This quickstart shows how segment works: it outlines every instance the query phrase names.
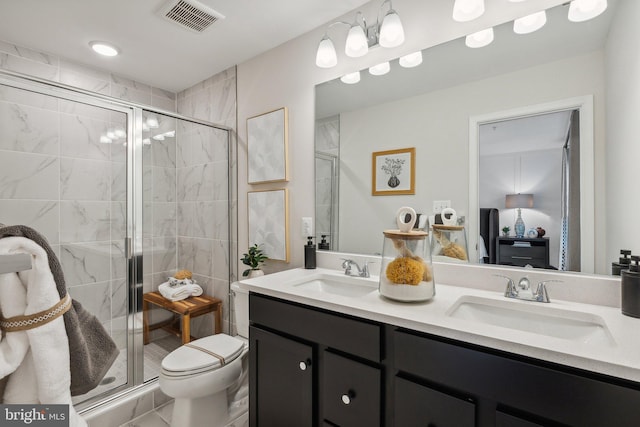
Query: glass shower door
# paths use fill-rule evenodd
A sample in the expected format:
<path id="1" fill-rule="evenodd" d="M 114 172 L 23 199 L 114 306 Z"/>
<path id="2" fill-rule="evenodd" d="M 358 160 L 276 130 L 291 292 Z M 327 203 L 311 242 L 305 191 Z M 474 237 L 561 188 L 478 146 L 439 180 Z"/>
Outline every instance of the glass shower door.
<path id="1" fill-rule="evenodd" d="M 73 299 L 98 318 L 118 347 L 119 356 L 100 385 L 89 393 L 74 397 L 75 404 L 131 384 L 127 369 L 129 355 L 128 328 L 128 299 L 127 266 L 124 241 L 127 236 L 127 146 L 131 110 L 114 106 L 84 97 L 52 91 L 43 86 L 5 79 L 0 75 L 0 223 L 8 225 L 25 225 L 33 228 L 46 238 L 60 260 L 68 290 Z"/>

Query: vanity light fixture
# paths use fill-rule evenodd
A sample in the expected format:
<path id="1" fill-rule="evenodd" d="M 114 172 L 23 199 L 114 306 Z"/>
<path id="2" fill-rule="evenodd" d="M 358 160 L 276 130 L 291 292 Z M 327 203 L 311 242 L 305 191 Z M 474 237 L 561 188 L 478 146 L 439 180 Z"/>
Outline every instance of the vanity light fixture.
<path id="1" fill-rule="evenodd" d="M 387 62 L 383 62 L 369 68 L 369 73 L 375 76 L 379 76 L 387 74 L 390 70 L 390 65 L 388 61 Z"/>
<path id="2" fill-rule="evenodd" d="M 604 12 L 607 8 L 607 0 L 574 0 L 570 3 L 568 17 L 569 21 L 576 22 L 582 22 L 593 18 Z"/>
<path id="3" fill-rule="evenodd" d="M 379 44 L 381 47 L 391 48 L 399 46 L 403 43 L 405 38 L 403 27 L 398 14 L 393 8 L 391 0 L 384 0 L 380 7 L 376 23 L 368 26 L 362 12 L 357 12 L 356 16 L 353 23 L 349 23 L 344 21 L 338 21 L 329 25 L 325 33 L 318 46 L 316 57 L 316 65 L 321 68 L 330 68 L 337 65 L 337 56 L 334 44 L 328 34 L 328 30 L 333 27 L 340 24 L 350 26 L 345 44 L 345 54 L 350 57 L 361 57 L 368 53 L 369 48 Z M 380 21 L 380 12 L 388 2 L 389 9 Z"/>
<path id="4" fill-rule="evenodd" d="M 466 46 L 473 48 L 479 48 L 484 47 L 488 45 L 493 42 L 494 38 L 494 32 L 493 27 L 491 27 L 466 36 L 465 41 Z"/>
<path id="5" fill-rule="evenodd" d="M 461 22 L 465 22 L 473 20 L 479 17 L 484 13 L 485 9 L 484 0 L 455 0 L 453 8 L 453 14 L 452 16 L 455 21 Z"/>
<path id="6" fill-rule="evenodd" d="M 118 48 L 106 42 L 100 41 L 90 41 L 89 45 L 95 52 L 101 55 L 110 57 L 117 56 L 120 52 Z"/>
<path id="7" fill-rule="evenodd" d="M 547 20 L 546 16 L 546 12 L 544 11 L 537 12 L 518 19 L 514 20 L 513 31 L 517 34 L 526 34 L 534 32 L 541 28 L 545 25 Z"/>
<path id="8" fill-rule="evenodd" d="M 418 52 L 411 53 L 403 56 L 399 58 L 399 65 L 405 68 L 412 68 L 420 65 L 423 61 L 422 51 L 416 51 Z"/>
<path id="9" fill-rule="evenodd" d="M 360 80 L 360 71 L 355 71 L 357 72 L 349 73 L 341 77 L 340 79 L 343 83 L 350 84 L 354 84 L 359 82 Z"/>

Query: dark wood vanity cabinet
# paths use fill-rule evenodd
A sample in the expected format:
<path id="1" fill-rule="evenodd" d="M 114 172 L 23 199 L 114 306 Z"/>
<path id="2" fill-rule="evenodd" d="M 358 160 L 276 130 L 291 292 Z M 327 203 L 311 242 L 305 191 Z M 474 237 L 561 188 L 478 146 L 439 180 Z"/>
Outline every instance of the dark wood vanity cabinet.
<path id="1" fill-rule="evenodd" d="M 312 426 L 375 427 L 382 426 L 382 392 L 383 378 L 381 347 L 382 324 L 359 319 L 258 295 L 250 294 L 250 427 L 299 427 Z"/>
<path id="2" fill-rule="evenodd" d="M 552 427 L 561 426 L 584 427 L 640 427 L 640 389 L 639 385 L 566 367 L 441 338 L 403 330 L 395 330 L 393 334 L 396 375 L 428 388 L 432 388 L 459 398 L 475 405 L 476 420 L 474 425 L 480 427 Z M 433 426 L 442 427 L 459 425 L 434 422 Z"/>
<path id="3" fill-rule="evenodd" d="M 469 344 L 252 293 L 250 299 L 250 427 L 304 427 L 308 426 L 379 427 L 640 427 L 640 388 L 639 384 Z"/>

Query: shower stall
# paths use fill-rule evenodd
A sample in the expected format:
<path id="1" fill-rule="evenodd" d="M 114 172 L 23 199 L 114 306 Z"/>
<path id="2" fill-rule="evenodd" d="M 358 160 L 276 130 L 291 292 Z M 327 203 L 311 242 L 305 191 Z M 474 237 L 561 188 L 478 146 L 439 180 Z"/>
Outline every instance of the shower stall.
<path id="1" fill-rule="evenodd" d="M 60 260 L 70 295 L 100 320 L 118 347 L 120 354 L 99 387 L 84 395 L 74 397 L 74 404 L 80 411 L 157 378 L 161 358 L 180 344 L 177 338 L 155 330 L 150 345 L 142 343 L 142 294 L 156 289 L 179 269 L 189 269 L 206 294 L 220 298 L 227 314 L 230 273 L 230 131 L 225 127 L 0 70 L 0 223 L 28 225 L 45 236 Z M 213 322 L 208 315 L 192 322 L 192 334 L 198 337 L 213 333 Z M 152 321 L 162 320 L 163 310 L 151 312 Z"/>

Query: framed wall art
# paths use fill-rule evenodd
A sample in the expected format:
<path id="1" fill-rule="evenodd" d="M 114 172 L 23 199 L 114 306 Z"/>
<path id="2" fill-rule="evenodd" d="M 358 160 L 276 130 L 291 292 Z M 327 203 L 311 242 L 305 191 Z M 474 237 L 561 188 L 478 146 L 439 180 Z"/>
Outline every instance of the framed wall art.
<path id="1" fill-rule="evenodd" d="M 400 149 L 376 152 L 372 152 L 372 195 L 411 195 L 415 194 L 415 148 L 408 148 L 404 149 Z"/>
<path id="2" fill-rule="evenodd" d="M 248 246 L 258 244 L 263 250 L 266 256 L 273 260 L 289 261 L 289 244 L 288 189 L 254 191 L 248 192 Z"/>
<path id="3" fill-rule="evenodd" d="M 248 164 L 248 184 L 284 181 L 289 181 L 288 158 L 288 109 L 284 107 L 279 109 L 256 116 L 247 119 L 247 142 Z"/>

